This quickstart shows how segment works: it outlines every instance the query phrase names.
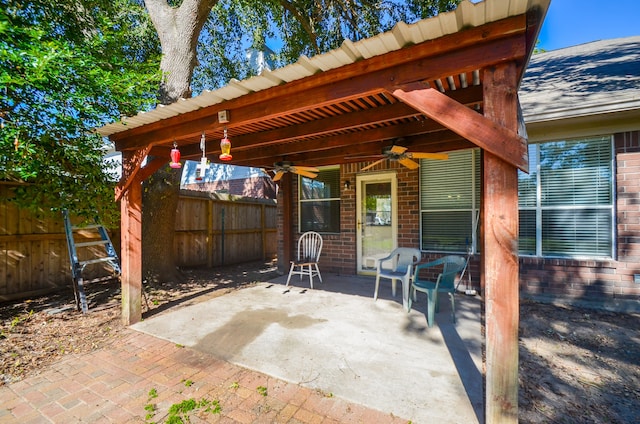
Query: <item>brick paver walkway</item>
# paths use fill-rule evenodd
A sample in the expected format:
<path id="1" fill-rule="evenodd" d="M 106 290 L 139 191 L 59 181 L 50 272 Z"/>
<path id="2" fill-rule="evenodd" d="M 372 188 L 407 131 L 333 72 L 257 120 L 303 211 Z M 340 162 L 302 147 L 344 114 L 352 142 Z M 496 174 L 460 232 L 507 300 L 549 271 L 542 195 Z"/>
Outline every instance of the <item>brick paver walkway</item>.
<path id="1" fill-rule="evenodd" d="M 407 420 L 367 408 L 309 389 L 227 363 L 209 355 L 131 330 L 126 330 L 125 336 L 116 344 L 88 354 L 72 356 L 56 364 L 42 374 L 0 388 L 0 423 L 160 423 L 168 420 L 170 408 L 188 404 L 192 398 L 198 406 L 189 415 L 190 422 L 235 423 L 290 423 L 294 424 L 319 423 L 389 423 L 406 424 Z M 220 413 L 206 411 L 210 401 L 219 401 Z"/>

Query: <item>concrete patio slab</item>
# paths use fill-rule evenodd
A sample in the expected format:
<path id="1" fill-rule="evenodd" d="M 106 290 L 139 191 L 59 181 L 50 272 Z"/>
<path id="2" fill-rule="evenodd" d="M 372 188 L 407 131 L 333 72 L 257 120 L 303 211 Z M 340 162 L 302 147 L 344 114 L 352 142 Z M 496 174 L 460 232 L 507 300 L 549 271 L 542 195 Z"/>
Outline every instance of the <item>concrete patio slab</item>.
<path id="1" fill-rule="evenodd" d="M 483 422 L 481 360 L 480 303 L 478 298 L 456 295 L 457 323 L 453 325 L 447 299 L 441 299 L 441 310 L 432 329 L 426 326 L 426 301 L 422 296 L 409 314 L 403 310 L 400 299 L 391 297 L 390 283 L 381 282 L 380 297 L 375 303 L 372 297 L 374 282 L 373 277 L 323 275 L 324 283 L 314 282 L 315 289 L 308 289 L 308 281 L 295 279 L 289 287 L 285 287 L 286 276 L 264 283 L 260 283 L 193 305 L 154 316 L 133 326 L 135 330 L 207 353 L 231 363 L 400 417 L 416 423 L 476 423 Z"/>

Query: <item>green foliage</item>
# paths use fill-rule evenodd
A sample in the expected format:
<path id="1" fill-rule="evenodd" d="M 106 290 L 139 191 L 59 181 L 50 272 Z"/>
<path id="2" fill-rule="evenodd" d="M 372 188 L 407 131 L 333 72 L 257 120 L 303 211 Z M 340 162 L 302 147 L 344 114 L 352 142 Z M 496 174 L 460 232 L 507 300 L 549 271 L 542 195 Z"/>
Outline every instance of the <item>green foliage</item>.
<path id="1" fill-rule="evenodd" d="M 169 412 L 166 422 L 168 424 L 181 424 L 190 422 L 190 414 L 200 411 L 207 413 L 217 414 L 221 412 L 221 407 L 219 401 L 215 400 L 212 401 L 205 398 L 197 401 L 191 398 L 182 401 L 182 402 L 171 405 L 168 412 Z"/>
<path id="2" fill-rule="evenodd" d="M 143 409 L 147 412 L 145 416 L 145 422 L 149 422 L 152 418 L 153 419 L 157 411 L 157 407 L 155 404 L 151 403 L 152 400 L 158 397 L 158 394 L 157 389 L 153 388 L 149 390 L 148 397 L 148 402 Z"/>
<path id="3" fill-rule="evenodd" d="M 88 218 L 99 215 L 110 225 L 118 216 L 113 191 L 115 177 L 103 169 L 103 156 L 107 147 L 102 137 L 93 130 L 124 115 L 131 115 L 155 102 L 155 96 L 159 82 L 159 50 L 143 8 L 133 0 L 92 0 L 57 2 L 45 0 L 0 0 L 0 86 L 4 88 L 0 93 L 0 180 L 30 183 L 18 187 L 15 200 L 23 207 L 53 213 L 66 208 Z"/>

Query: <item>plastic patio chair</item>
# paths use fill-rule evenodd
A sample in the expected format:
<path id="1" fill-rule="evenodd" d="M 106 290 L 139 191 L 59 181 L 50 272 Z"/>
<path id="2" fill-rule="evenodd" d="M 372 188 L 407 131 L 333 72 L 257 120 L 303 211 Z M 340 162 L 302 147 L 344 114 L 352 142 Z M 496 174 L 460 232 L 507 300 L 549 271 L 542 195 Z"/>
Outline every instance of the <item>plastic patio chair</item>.
<path id="1" fill-rule="evenodd" d="M 455 290 L 455 280 L 457 275 L 464 269 L 466 262 L 464 257 L 452 255 L 448 255 L 431 262 L 417 265 L 414 274 L 411 285 L 411 294 L 415 300 L 416 295 L 416 291 L 424 292 L 427 296 L 427 318 L 428 326 L 432 328 L 434 321 L 434 317 L 439 308 L 438 299 L 438 293 L 448 293 L 451 301 L 451 306 L 453 323 L 455 324 L 455 302 L 454 298 Z M 422 279 L 419 276 L 421 270 L 442 266 L 442 270 L 435 282 Z M 409 295 L 409 312 L 411 309 L 412 299 Z"/>
<path id="2" fill-rule="evenodd" d="M 408 299 L 411 280 L 413 273 L 413 266 L 420 262 L 421 258 L 421 253 L 419 249 L 411 248 L 396 248 L 387 256 L 378 260 L 376 266 L 376 279 L 374 295 L 374 301 L 377 300 L 378 295 L 380 278 L 384 278 L 391 279 L 392 283 L 392 294 L 395 298 L 396 292 L 396 283 L 398 279 L 402 282 L 403 298 L 403 307 L 409 311 Z M 388 263 L 392 264 L 390 268 L 383 268 Z"/>
<path id="3" fill-rule="evenodd" d="M 323 240 L 320 234 L 316 232 L 310 231 L 302 234 L 298 242 L 297 260 L 291 261 L 291 265 L 286 285 L 287 287 L 293 274 L 300 275 L 301 281 L 303 275 L 309 275 L 310 286 L 313 290 L 313 280 L 314 276 L 318 277 L 320 282 L 322 282 L 322 278 L 318 267 L 318 263 L 323 244 Z"/>

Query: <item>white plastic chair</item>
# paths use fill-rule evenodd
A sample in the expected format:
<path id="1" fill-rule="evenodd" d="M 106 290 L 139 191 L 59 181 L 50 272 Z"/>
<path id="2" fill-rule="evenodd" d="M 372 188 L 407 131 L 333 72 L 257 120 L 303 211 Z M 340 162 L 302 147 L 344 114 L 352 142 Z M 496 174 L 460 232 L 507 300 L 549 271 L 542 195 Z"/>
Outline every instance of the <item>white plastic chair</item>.
<path id="1" fill-rule="evenodd" d="M 403 306 L 408 312 L 409 308 L 409 293 L 411 285 L 411 280 L 413 276 L 413 267 L 421 261 L 421 253 L 419 249 L 411 248 L 395 248 L 389 256 L 382 258 L 377 261 L 377 267 L 375 288 L 374 295 L 374 300 L 377 300 L 379 287 L 380 278 L 392 279 L 392 293 L 395 298 L 396 292 L 396 281 L 399 280 L 402 282 L 402 296 Z M 391 264 L 389 268 L 384 268 L 384 266 L 389 263 Z"/>
<path id="2" fill-rule="evenodd" d="M 313 279 L 316 275 L 322 283 L 322 278 L 318 267 L 318 263 L 323 243 L 321 235 L 316 232 L 311 231 L 303 233 L 298 242 L 297 260 L 291 261 L 291 265 L 286 285 L 287 287 L 293 274 L 300 275 L 301 281 L 303 275 L 309 275 L 310 286 L 313 290 Z"/>

